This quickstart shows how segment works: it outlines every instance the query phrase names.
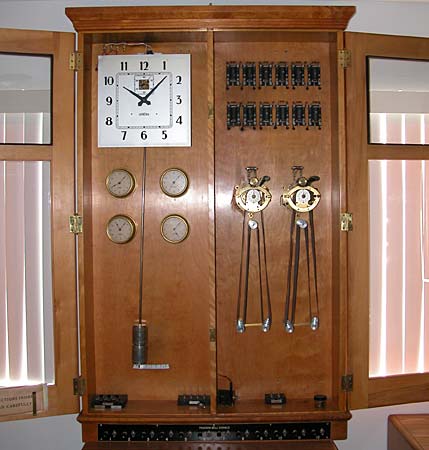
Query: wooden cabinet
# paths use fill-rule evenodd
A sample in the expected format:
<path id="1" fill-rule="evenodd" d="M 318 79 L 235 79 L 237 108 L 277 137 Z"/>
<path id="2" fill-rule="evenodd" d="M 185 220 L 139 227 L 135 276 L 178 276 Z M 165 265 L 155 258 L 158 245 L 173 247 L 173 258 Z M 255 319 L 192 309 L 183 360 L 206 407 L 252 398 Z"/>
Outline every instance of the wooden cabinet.
<path id="1" fill-rule="evenodd" d="M 346 205 L 344 70 L 338 62 L 339 51 L 343 48 L 343 31 L 354 12 L 354 7 L 199 6 L 187 7 L 67 8 L 66 13 L 76 28 L 84 65 L 78 74 L 78 117 L 79 207 L 84 217 L 84 231 L 79 243 L 82 368 L 87 387 L 80 416 L 86 448 L 100 448 L 100 424 L 188 424 L 205 425 L 309 423 L 330 425 L 329 439 L 346 439 L 349 414 L 342 378 L 347 373 L 346 354 L 347 267 L 346 236 L 340 230 L 339 218 Z M 143 148 L 99 148 L 97 143 L 98 97 L 98 56 L 146 53 L 148 44 L 155 53 L 183 53 L 191 55 L 192 147 L 147 147 L 144 167 Z M 258 167 L 258 176 L 268 175 L 272 202 L 264 213 L 266 257 L 272 312 L 272 327 L 266 334 L 258 327 L 249 327 L 243 334 L 236 331 L 237 297 L 241 263 L 243 214 L 231 204 L 235 186 L 245 181 L 248 166 Z M 291 166 L 304 166 L 304 176 L 319 175 L 320 204 L 314 214 L 320 327 L 314 331 L 308 324 L 306 275 L 298 283 L 297 325 L 294 333 L 287 333 L 283 325 L 289 252 L 291 213 L 279 203 L 283 190 L 293 181 Z M 260 73 L 260 63 L 272 64 L 288 62 L 289 86 L 258 86 L 226 87 L 226 65 L 230 61 L 255 63 L 255 75 Z M 143 246 L 142 314 L 148 325 L 148 363 L 168 365 L 169 369 L 135 370 L 132 364 L 132 327 L 139 314 L 140 252 Z M 127 214 L 137 225 L 137 235 L 126 245 L 113 244 L 106 236 L 106 222 L 116 214 Z M 125 168 L 136 177 L 136 190 L 125 198 L 113 198 L 105 188 L 106 176 L 115 168 Z M 170 167 L 179 167 L 189 176 L 189 189 L 182 197 L 167 197 L 160 188 L 160 175 Z M 159 224 L 170 213 L 185 217 L 190 227 L 189 237 L 177 246 L 163 240 Z M 257 110 L 256 127 L 227 126 L 227 104 L 253 104 Z M 300 63 L 306 80 L 309 63 L 319 64 L 321 86 L 292 86 L 292 65 Z M 288 103 L 290 127 L 266 124 L 259 115 L 262 103 L 270 105 L 275 122 L 275 105 Z M 128 394 L 128 404 L 123 410 L 101 410 L 91 407 L 95 394 Z M 258 316 L 258 275 L 250 264 L 248 321 Z M 177 406 L 178 394 L 204 394 L 210 396 L 210 407 Z M 237 399 L 234 406 L 216 405 L 217 388 L 228 388 L 226 377 L 232 380 Z M 312 444 L 272 443 L 278 448 L 335 448 L 331 442 L 323 440 Z M 322 126 L 307 126 L 309 106 L 314 102 L 321 108 Z M 301 104 L 306 118 L 305 126 L 292 125 L 292 105 Z M 288 401 L 283 405 L 266 405 L 264 394 L 284 392 Z M 315 394 L 327 395 L 326 405 L 318 408 L 313 399 Z M 145 172 L 144 231 L 142 240 L 142 185 Z M 306 274 L 305 257 L 300 268 Z M 299 439 L 309 438 L 305 430 Z"/>
<path id="2" fill-rule="evenodd" d="M 388 421 L 388 450 L 411 450 L 416 449 L 423 450 L 429 448 L 429 416 L 426 414 L 406 414 L 402 415 L 390 415 Z"/>

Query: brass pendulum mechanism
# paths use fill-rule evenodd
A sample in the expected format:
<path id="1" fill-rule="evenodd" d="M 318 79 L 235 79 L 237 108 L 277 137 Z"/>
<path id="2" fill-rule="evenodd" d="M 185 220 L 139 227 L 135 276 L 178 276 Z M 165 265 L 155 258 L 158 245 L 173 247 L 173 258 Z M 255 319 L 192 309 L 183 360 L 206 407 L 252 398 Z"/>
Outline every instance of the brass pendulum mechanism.
<path id="1" fill-rule="evenodd" d="M 317 176 L 313 176 L 309 178 L 302 177 L 303 166 L 293 166 L 292 169 L 294 181 L 284 192 L 281 197 L 281 204 L 288 207 L 292 210 L 290 230 L 290 249 L 287 276 L 286 301 L 285 308 L 284 325 L 287 332 L 293 333 L 295 328 L 295 321 L 298 292 L 298 283 L 301 237 L 303 231 L 305 244 L 307 273 L 307 281 L 309 316 L 309 323 L 310 327 L 313 331 L 319 329 L 319 307 L 317 283 L 317 274 L 316 251 L 313 211 L 320 201 L 320 193 L 316 188 L 312 186 L 312 183 L 321 179 Z M 313 271 L 313 288 L 311 281 L 311 271 Z M 308 214 L 307 221 L 303 216 L 304 213 Z M 310 252 L 312 261 L 312 269 L 310 262 Z M 311 253 L 310 250 L 310 241 L 311 243 Z"/>
<path id="2" fill-rule="evenodd" d="M 235 187 L 234 199 L 239 209 L 243 211 L 242 246 L 240 268 L 240 275 L 237 308 L 237 318 L 236 327 L 238 332 L 243 333 L 247 327 L 254 326 L 260 326 L 263 332 L 268 332 L 271 326 L 272 317 L 268 278 L 265 234 L 263 216 L 263 210 L 267 207 L 270 202 L 272 197 L 270 192 L 265 185 L 271 178 L 267 176 L 257 177 L 257 167 L 247 167 L 247 183 Z M 247 312 L 249 292 L 249 275 L 251 266 L 250 261 L 252 235 L 256 235 L 257 255 L 258 292 L 260 307 L 260 313 L 261 321 L 257 323 L 247 323 Z M 266 305 L 266 316 L 264 308 L 264 298 Z"/>

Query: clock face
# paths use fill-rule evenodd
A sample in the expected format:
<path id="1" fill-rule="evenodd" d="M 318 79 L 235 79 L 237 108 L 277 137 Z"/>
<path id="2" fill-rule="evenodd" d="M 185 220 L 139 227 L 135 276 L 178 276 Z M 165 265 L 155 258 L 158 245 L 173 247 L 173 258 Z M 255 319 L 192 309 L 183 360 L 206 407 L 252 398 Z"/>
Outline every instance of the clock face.
<path id="1" fill-rule="evenodd" d="M 190 54 L 144 54 L 142 55 L 101 55 L 98 60 L 98 146 L 103 147 L 191 146 L 190 81 Z"/>

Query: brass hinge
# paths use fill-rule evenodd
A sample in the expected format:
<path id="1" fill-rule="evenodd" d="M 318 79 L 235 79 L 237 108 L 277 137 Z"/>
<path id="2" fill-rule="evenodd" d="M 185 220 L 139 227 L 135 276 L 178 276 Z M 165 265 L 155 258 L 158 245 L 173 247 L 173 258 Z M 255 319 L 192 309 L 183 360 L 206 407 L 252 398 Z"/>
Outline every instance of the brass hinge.
<path id="1" fill-rule="evenodd" d="M 74 395 L 78 396 L 82 396 L 85 394 L 86 388 L 86 382 L 85 378 L 81 377 L 78 377 L 73 379 L 73 391 Z"/>
<path id="2" fill-rule="evenodd" d="M 338 51 L 338 62 L 341 67 L 345 69 L 351 66 L 351 51 L 346 49 L 342 49 Z"/>
<path id="3" fill-rule="evenodd" d="M 209 331 L 209 341 L 212 342 L 216 342 L 216 329 L 214 328 L 210 328 Z"/>
<path id="4" fill-rule="evenodd" d="M 353 217 L 352 213 L 345 212 L 340 214 L 340 225 L 341 231 L 349 232 L 353 230 Z"/>
<path id="5" fill-rule="evenodd" d="M 75 215 L 69 216 L 69 225 L 70 233 L 79 234 L 83 232 L 83 217 L 77 214 L 73 214 Z"/>
<path id="6" fill-rule="evenodd" d="M 342 390 L 346 392 L 351 392 L 353 389 L 353 375 L 351 374 L 346 375 L 342 376 L 341 383 Z"/>
<path id="7" fill-rule="evenodd" d="M 213 119 L 214 117 L 214 110 L 213 105 L 214 104 L 210 103 L 208 105 L 208 119 Z"/>
<path id="8" fill-rule="evenodd" d="M 78 71 L 82 69 L 83 57 L 82 53 L 80 52 L 71 52 L 69 58 L 69 69 L 71 70 Z"/>

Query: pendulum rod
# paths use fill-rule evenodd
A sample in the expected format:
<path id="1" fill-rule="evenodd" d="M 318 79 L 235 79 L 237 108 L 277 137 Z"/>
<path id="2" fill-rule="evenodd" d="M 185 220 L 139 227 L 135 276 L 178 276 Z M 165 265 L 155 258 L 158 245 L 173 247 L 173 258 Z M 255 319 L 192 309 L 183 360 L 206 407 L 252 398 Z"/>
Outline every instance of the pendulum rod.
<path id="1" fill-rule="evenodd" d="M 292 302 L 291 321 L 293 325 L 295 322 L 295 317 L 297 298 L 298 279 L 299 271 L 300 246 L 300 233 L 301 229 L 299 225 L 296 225 L 295 236 L 295 254 L 294 261 L 293 284 Z"/>
<path id="2" fill-rule="evenodd" d="M 244 239 L 246 227 L 246 214 L 243 214 L 242 240 L 241 254 L 240 263 L 239 284 L 238 292 L 237 309 L 237 315 L 236 313 L 237 321 L 237 325 L 240 318 L 241 311 L 240 307 L 241 303 L 240 304 L 242 294 L 243 276 L 243 265 L 245 250 L 245 239 Z"/>
<path id="3" fill-rule="evenodd" d="M 312 313 L 312 300 L 311 302 L 312 296 L 311 289 L 310 268 L 310 257 L 309 242 L 308 223 L 307 225 L 304 229 L 305 245 L 306 255 L 307 277 L 308 302 L 309 312 L 310 322 L 310 324 L 313 316 Z"/>
<path id="4" fill-rule="evenodd" d="M 311 313 L 311 319 L 313 322 L 313 318 L 317 318 L 318 322 L 319 314 L 319 302 L 318 293 L 317 270 L 316 255 L 315 234 L 315 230 L 314 223 L 313 212 L 312 209 L 309 213 L 310 230 L 311 238 L 312 257 L 313 261 L 314 282 L 315 304 L 316 309 L 315 314 Z"/>
<path id="5" fill-rule="evenodd" d="M 143 165 L 142 169 L 141 206 L 141 215 L 140 252 L 140 256 L 139 263 L 140 267 L 139 274 L 139 319 L 138 317 L 139 324 L 142 324 L 142 317 L 143 295 L 143 281 L 144 249 L 144 235 L 145 201 L 145 192 L 146 178 L 147 156 L 147 151 L 145 146 L 143 149 Z"/>
<path id="6" fill-rule="evenodd" d="M 248 226 L 247 229 L 247 242 L 246 246 L 245 277 L 244 293 L 243 312 L 243 320 L 245 324 L 246 322 L 247 315 L 248 295 L 249 280 L 250 260 L 251 238 L 251 231 L 252 231 Z"/>
<path id="7" fill-rule="evenodd" d="M 267 317 L 265 320 L 266 322 L 264 326 L 269 328 L 271 324 L 272 320 L 272 315 L 270 295 L 269 284 L 268 277 L 266 244 L 264 222 L 262 210 L 260 214 L 261 220 L 261 233 L 262 237 L 263 257 L 263 265 L 265 277 L 266 294 L 267 302 Z M 264 322 L 264 316 L 263 312 L 262 297 L 261 299 L 261 321 Z M 261 285 L 262 287 L 262 282 Z"/>
<path id="8" fill-rule="evenodd" d="M 293 239 L 294 235 L 295 224 L 296 216 L 296 211 L 292 210 L 291 218 L 290 235 L 290 246 L 287 279 L 286 297 L 285 308 L 284 322 L 285 326 L 287 326 L 289 318 L 290 301 L 291 295 L 291 285 L 292 267 L 292 263 L 294 251 Z"/>
<path id="9" fill-rule="evenodd" d="M 142 180 L 141 195 L 141 225 L 140 242 L 139 293 L 139 309 L 138 322 L 133 324 L 132 337 L 132 360 L 134 368 L 139 368 L 146 364 L 147 360 L 148 330 L 146 321 L 143 321 L 142 317 L 143 295 L 143 273 L 144 251 L 144 228 L 145 206 L 145 187 L 146 181 L 147 151 L 145 146 L 143 152 Z"/>

